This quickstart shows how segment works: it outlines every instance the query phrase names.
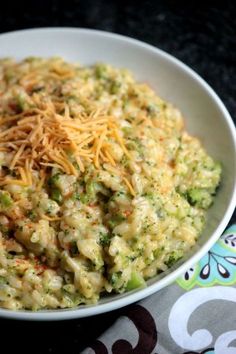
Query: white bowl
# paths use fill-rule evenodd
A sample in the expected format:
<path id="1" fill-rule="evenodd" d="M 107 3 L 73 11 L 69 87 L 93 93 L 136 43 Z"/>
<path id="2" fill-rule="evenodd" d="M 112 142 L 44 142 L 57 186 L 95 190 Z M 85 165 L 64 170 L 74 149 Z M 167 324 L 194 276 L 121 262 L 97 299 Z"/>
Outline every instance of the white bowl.
<path id="1" fill-rule="evenodd" d="M 134 302 L 154 293 L 175 280 L 178 276 L 202 257 L 216 241 L 224 230 L 234 210 L 236 202 L 236 134 L 234 125 L 227 110 L 217 95 L 202 78 L 181 62 L 163 51 L 139 41 L 115 34 L 95 30 L 64 28 L 44 28 L 42 29 L 24 30 L 0 35 L 0 57 L 6 57 L 10 56 L 19 59 L 29 56 L 61 56 L 70 61 L 78 61 L 82 64 L 91 64 L 98 61 L 106 62 L 119 67 L 125 67 L 134 72 L 137 79 L 148 82 L 156 91 L 158 95 L 175 104 L 183 113 L 186 118 L 187 130 L 200 138 L 209 153 L 217 160 L 221 161 L 223 165 L 223 175 L 221 187 L 215 199 L 215 203 L 208 212 L 208 220 L 204 231 L 192 252 L 166 273 L 157 276 L 150 280 L 146 288 L 119 295 L 113 295 L 101 299 L 97 305 L 79 307 L 74 309 L 60 310 L 47 310 L 38 312 L 22 311 L 15 311 L 0 309 L 0 317 L 30 320 L 57 320 L 77 318 L 98 314 L 116 309 Z"/>

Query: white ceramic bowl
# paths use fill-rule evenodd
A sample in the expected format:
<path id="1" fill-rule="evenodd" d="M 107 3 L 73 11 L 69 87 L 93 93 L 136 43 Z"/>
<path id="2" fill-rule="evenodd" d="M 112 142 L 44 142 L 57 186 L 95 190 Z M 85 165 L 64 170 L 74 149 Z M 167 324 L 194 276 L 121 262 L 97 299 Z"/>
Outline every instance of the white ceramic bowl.
<path id="1" fill-rule="evenodd" d="M 98 314 L 116 309 L 134 302 L 152 294 L 172 282 L 182 273 L 201 258 L 216 241 L 227 225 L 234 210 L 236 199 L 236 137 L 235 128 L 230 116 L 222 102 L 206 82 L 193 71 L 178 60 L 164 52 L 156 48 L 136 40 L 110 33 L 95 30 L 64 28 L 43 28 L 13 32 L 0 35 L 0 57 L 10 56 L 19 59 L 29 56 L 41 56 L 46 57 L 58 55 L 69 61 L 78 61 L 82 64 L 91 64 L 98 61 L 106 62 L 119 67 L 125 67 L 134 72 L 137 79 L 148 82 L 156 91 L 158 95 L 171 102 L 180 108 L 186 118 L 187 130 L 200 138 L 209 153 L 217 160 L 221 161 L 223 165 L 223 175 L 222 184 L 214 203 L 208 214 L 208 222 L 202 235 L 193 251 L 166 273 L 157 276 L 149 281 L 147 288 L 119 295 L 114 295 L 101 299 L 97 305 L 89 306 L 81 306 L 74 309 L 33 312 L 25 311 L 15 311 L 0 309 L 0 317 L 31 320 L 55 320 L 77 318 Z"/>

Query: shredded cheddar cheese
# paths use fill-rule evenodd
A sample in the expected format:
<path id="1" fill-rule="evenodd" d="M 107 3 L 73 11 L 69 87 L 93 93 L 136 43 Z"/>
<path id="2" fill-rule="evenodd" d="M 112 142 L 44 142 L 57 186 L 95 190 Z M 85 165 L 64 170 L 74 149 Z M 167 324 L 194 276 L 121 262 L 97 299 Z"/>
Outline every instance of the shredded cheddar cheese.
<path id="1" fill-rule="evenodd" d="M 108 161 L 114 166 L 117 165 L 107 148 L 106 140 L 111 136 L 119 144 L 127 157 L 131 157 L 130 156 L 123 140 L 118 131 L 118 127 L 113 116 L 97 110 L 88 115 L 79 115 L 75 118 L 70 117 L 70 112 L 66 104 L 64 114 L 58 114 L 52 101 L 48 101 L 45 105 L 40 104 L 37 109 L 30 109 L 19 114 L 9 121 L 5 117 L 1 117 L 0 124 L 1 130 L 0 134 L 1 144 L 1 148 L 14 153 L 9 167 L 12 171 L 18 168 L 21 178 L 22 185 L 31 185 L 33 181 L 32 176 L 32 170 L 40 171 L 43 166 L 55 166 L 68 174 L 78 176 L 79 172 L 84 172 L 85 168 L 85 163 L 93 163 L 98 170 L 101 164 Z M 17 182 L 17 180 L 5 179 L 0 182 L 2 185 Z M 13 126 L 4 128 L 4 123 L 14 122 Z M 134 193 L 131 184 L 126 182 L 126 184 L 132 194 Z M 39 104 L 39 99 L 36 95 L 35 105 Z M 77 169 L 75 166 L 75 161 L 77 164 Z M 30 157 L 31 163 L 28 162 Z"/>

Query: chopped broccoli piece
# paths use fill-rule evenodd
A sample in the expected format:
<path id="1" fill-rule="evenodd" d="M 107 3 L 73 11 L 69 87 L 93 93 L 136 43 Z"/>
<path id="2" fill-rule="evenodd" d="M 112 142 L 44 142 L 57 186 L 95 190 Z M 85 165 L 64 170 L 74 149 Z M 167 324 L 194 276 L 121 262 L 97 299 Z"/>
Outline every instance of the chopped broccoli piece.
<path id="1" fill-rule="evenodd" d="M 112 217 L 108 222 L 108 226 L 113 229 L 116 226 L 120 223 L 125 220 L 125 217 L 124 216 L 120 214 L 117 214 L 113 216 Z"/>
<path id="2" fill-rule="evenodd" d="M 7 282 L 5 278 L 1 276 L 0 277 L 0 286 L 6 284 Z"/>
<path id="3" fill-rule="evenodd" d="M 130 139 L 132 138 L 130 138 L 127 144 L 127 148 L 130 150 L 134 150 L 138 152 L 140 156 L 143 156 L 143 146 L 140 140 L 141 139 L 135 138 Z"/>
<path id="4" fill-rule="evenodd" d="M 4 210 L 12 206 L 13 205 L 13 201 L 9 193 L 10 192 L 4 191 L 0 191 L 0 209 L 3 210 Z"/>
<path id="5" fill-rule="evenodd" d="M 60 174 L 58 173 L 52 176 L 48 179 L 48 185 L 49 187 L 53 187 L 57 186 L 57 182 L 59 181 Z"/>
<path id="6" fill-rule="evenodd" d="M 80 200 L 81 196 L 81 194 L 80 194 L 76 192 L 77 193 L 73 193 L 72 198 L 71 196 L 72 200 Z"/>
<path id="7" fill-rule="evenodd" d="M 163 247 L 159 248 L 158 248 L 153 251 L 153 254 L 155 259 L 159 258 L 159 257 L 163 252 L 165 248 Z"/>
<path id="8" fill-rule="evenodd" d="M 23 95 L 19 95 L 15 98 L 17 98 L 17 104 L 20 110 L 20 111 L 24 111 L 24 110 L 26 107 L 26 103 L 25 99 Z"/>
<path id="9" fill-rule="evenodd" d="M 95 67 L 95 74 L 96 78 L 101 79 L 107 79 L 107 69 L 105 65 L 103 64 L 97 64 Z"/>
<path id="10" fill-rule="evenodd" d="M 212 203 L 212 198 L 210 193 L 208 190 L 199 188 L 194 188 L 187 191 L 187 199 L 190 204 L 190 205 L 199 207 L 205 209 L 209 208 Z"/>
<path id="11" fill-rule="evenodd" d="M 96 183 L 90 180 L 90 181 L 87 182 L 86 187 L 86 192 L 88 196 L 89 200 L 93 200 L 95 198 L 96 192 Z"/>
<path id="12" fill-rule="evenodd" d="M 131 276 L 126 286 L 126 291 L 128 291 L 141 287 L 145 287 L 146 285 L 146 283 L 144 279 L 140 274 L 135 271 L 131 273 Z"/>
<path id="13" fill-rule="evenodd" d="M 116 289 L 120 288 L 119 287 L 118 285 L 122 274 L 121 272 L 116 272 L 118 273 L 113 273 L 110 278 L 110 284 Z"/>
<path id="14" fill-rule="evenodd" d="M 59 189 L 58 188 L 54 188 L 53 190 L 52 188 L 50 195 L 51 199 L 59 203 L 61 203 L 63 199 L 62 196 L 62 195 Z"/>
<path id="15" fill-rule="evenodd" d="M 37 215 L 35 211 L 34 210 L 30 210 L 29 212 L 28 210 L 27 216 L 31 221 L 35 221 L 37 217 Z"/>
<path id="16" fill-rule="evenodd" d="M 169 268 L 173 266 L 173 264 L 177 262 L 183 255 L 181 251 L 172 251 L 167 261 L 165 261 L 165 263 L 168 267 Z"/>
<path id="17" fill-rule="evenodd" d="M 116 94 L 118 93 L 121 86 L 121 83 L 117 81 L 111 81 L 110 92 L 112 94 Z"/>
<path id="18" fill-rule="evenodd" d="M 110 241 L 110 239 L 109 234 L 107 234 L 100 232 L 99 242 L 101 246 L 105 246 L 109 245 Z"/>
<path id="19" fill-rule="evenodd" d="M 83 193 L 81 193 L 79 197 L 79 200 L 84 204 L 90 203 L 89 202 L 89 196 L 87 194 Z"/>
<path id="20" fill-rule="evenodd" d="M 153 104 L 149 104 L 146 108 L 147 111 L 150 116 L 153 117 L 159 112 L 159 107 Z"/>

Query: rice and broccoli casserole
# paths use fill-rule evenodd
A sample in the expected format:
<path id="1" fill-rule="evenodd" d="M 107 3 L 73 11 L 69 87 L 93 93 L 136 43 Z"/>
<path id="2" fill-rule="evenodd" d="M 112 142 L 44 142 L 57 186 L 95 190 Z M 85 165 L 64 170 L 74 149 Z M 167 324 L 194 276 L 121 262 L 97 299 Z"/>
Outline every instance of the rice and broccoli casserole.
<path id="1" fill-rule="evenodd" d="M 186 132 L 180 111 L 157 96 L 148 85 L 137 82 L 129 71 L 102 64 L 86 67 L 65 62 L 62 58 L 41 59 L 31 57 L 19 62 L 4 58 L 0 62 L 0 306 L 4 308 L 36 310 L 73 307 L 82 304 L 96 303 L 101 296 L 111 292 L 120 293 L 144 286 L 146 280 L 169 268 L 195 244 L 203 229 L 207 210 L 212 203 L 216 189 L 220 182 L 221 168 L 205 151 L 199 140 Z"/>

